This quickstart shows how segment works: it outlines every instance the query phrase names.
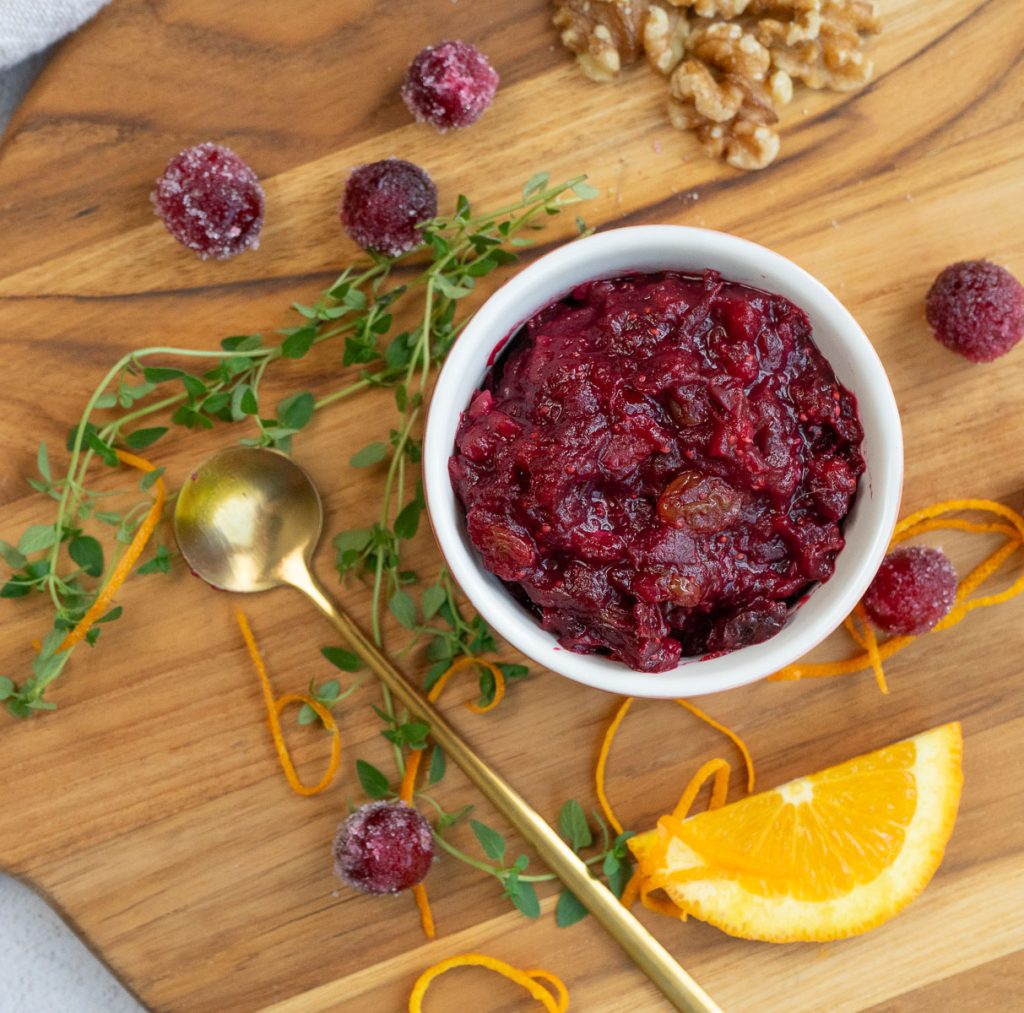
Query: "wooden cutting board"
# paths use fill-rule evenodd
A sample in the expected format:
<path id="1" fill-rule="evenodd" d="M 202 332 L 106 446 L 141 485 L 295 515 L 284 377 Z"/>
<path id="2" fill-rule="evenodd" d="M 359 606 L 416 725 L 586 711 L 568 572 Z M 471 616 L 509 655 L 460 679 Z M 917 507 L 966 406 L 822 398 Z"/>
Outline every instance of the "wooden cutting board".
<path id="1" fill-rule="evenodd" d="M 817 275 L 849 306 L 878 346 L 904 415 L 907 462 L 904 512 L 941 498 L 977 495 L 1022 505 L 1021 404 L 1024 349 L 991 366 L 974 366 L 939 347 L 923 322 L 923 296 L 937 271 L 952 260 L 988 256 L 1024 277 L 1020 160 L 1024 152 L 1024 25 L 1018 0 L 882 0 L 886 31 L 873 45 L 877 79 L 859 95 L 800 93 L 784 115 L 782 156 L 766 172 L 744 175 L 712 162 L 665 121 L 663 83 L 643 66 L 602 87 L 583 80 L 557 42 L 544 1 L 229 0 L 118 0 L 61 49 L 20 111 L 0 155 L 0 342 L 6 377 L 0 408 L 0 538 L 49 519 L 45 500 L 25 487 L 40 438 L 57 452 L 100 375 L 123 350 L 161 342 L 208 348 L 221 336 L 286 326 L 290 301 L 309 302 L 355 253 L 333 211 L 352 165 L 395 154 L 428 167 L 447 207 L 463 191 L 482 207 L 507 202 L 538 169 L 562 178 L 586 171 L 603 195 L 584 212 L 596 227 L 663 221 L 724 229 L 775 248 Z M 126 611 L 91 652 L 78 652 L 52 695 L 59 710 L 29 723 L 0 717 L 0 865 L 40 890 L 146 1005 L 160 1010 L 250 1010 L 284 1001 L 288 1010 L 399 1011 L 419 971 L 438 958 L 472 949 L 562 974 L 578 1011 L 666 1010 L 668 1006 L 589 919 L 566 931 L 555 928 L 550 883 L 535 924 L 510 909 L 494 881 L 444 857 L 429 878 L 440 938 L 424 943 L 410 899 L 358 897 L 331 877 L 329 843 L 350 798 L 363 801 L 352 764 L 360 756 L 390 770 L 368 683 L 339 708 L 346 757 L 336 785 L 314 800 L 291 795 L 276 765 L 257 686 L 231 615 L 232 604 L 175 566 L 170 576 L 132 579 L 118 596 Z M 961 815 L 943 866 L 925 894 L 900 917 L 865 937 L 834 944 L 773 946 L 732 940 L 709 926 L 639 915 L 726 1010 L 997 1009 L 1011 1006 L 1024 970 L 1024 861 L 1022 603 L 1016 600 L 915 645 L 888 665 L 893 694 L 882 698 L 870 677 L 754 686 L 701 701 L 749 741 L 766 787 L 954 718 L 964 721 L 966 783 Z M 598 739 L 617 701 L 538 670 L 493 715 L 473 716 L 458 704 L 474 695 L 468 683 L 449 689 L 444 706 L 478 749 L 551 819 L 569 796 L 594 804 L 591 775 Z M 210 138 L 237 148 L 264 178 L 269 208 L 260 250 L 224 264 L 199 262 L 168 239 L 146 201 L 152 181 L 172 152 Z M 649 827 L 702 759 L 732 748 L 670 703 L 643 703 L 624 728 L 611 765 L 610 790 L 628 826 Z M 503 79 L 496 105 L 470 130 L 443 136 L 411 122 L 396 93 L 406 64 L 421 46 L 450 36 L 471 40 L 491 55 Z M 326 494 L 329 533 L 365 522 L 376 510 L 382 474 L 348 467 L 351 452 L 388 431 L 392 395 L 372 391 L 317 418 L 294 449 Z M 245 601 L 280 693 L 331 676 L 317 649 L 333 636 L 298 596 L 281 591 Z M 48 614 L 37 601 L 0 601 L 0 673 L 25 673 Z M 475 970 L 438 982 L 431 1010 L 527 1009 L 521 993 Z M 210 451 L 239 437 L 225 430 L 169 439 L 154 449 L 173 486 Z M 326 354 L 284 369 L 271 389 L 329 391 L 344 382 L 337 358 Z M 498 822 L 455 770 L 439 789 L 448 808 L 475 801 L 482 819 Z M 363 624 L 369 595 L 354 581 L 335 590 Z M 323 743 L 311 735 L 297 746 L 307 775 L 316 778 Z M 424 575 L 436 569 L 437 552 L 424 532 L 410 561 Z M 977 542 L 945 541 L 962 566 L 979 557 Z M 545 244 L 569 235 L 569 221 L 553 223 Z M 333 564 L 328 546 L 316 561 L 325 578 Z"/>

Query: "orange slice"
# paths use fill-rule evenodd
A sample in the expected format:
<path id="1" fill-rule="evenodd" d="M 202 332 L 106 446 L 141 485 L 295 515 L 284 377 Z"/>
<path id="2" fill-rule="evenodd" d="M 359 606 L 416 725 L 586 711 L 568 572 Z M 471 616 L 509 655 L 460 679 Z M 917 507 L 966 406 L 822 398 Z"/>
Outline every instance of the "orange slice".
<path id="1" fill-rule="evenodd" d="M 638 883 L 642 895 L 659 888 L 670 898 L 680 918 L 690 914 L 736 936 L 773 942 L 833 940 L 865 932 L 895 915 L 923 890 L 939 866 L 956 818 L 962 783 L 962 737 L 959 723 L 951 723 L 747 799 L 685 819 L 663 816 L 656 829 L 628 841 L 639 864 Z"/>

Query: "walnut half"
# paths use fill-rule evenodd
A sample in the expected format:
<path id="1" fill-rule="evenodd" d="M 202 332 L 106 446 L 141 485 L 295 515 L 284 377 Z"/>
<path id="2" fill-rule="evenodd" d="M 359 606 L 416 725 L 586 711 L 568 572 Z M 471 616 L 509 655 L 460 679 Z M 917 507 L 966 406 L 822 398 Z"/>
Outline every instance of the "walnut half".
<path id="1" fill-rule="evenodd" d="M 774 75 L 766 82 L 770 68 L 770 53 L 756 38 L 737 23 L 716 22 L 702 25 L 691 31 L 687 45 L 692 55 L 677 68 L 670 80 L 669 116 L 674 126 L 694 130 L 708 153 L 742 169 L 760 169 L 771 163 L 779 151 L 776 103 L 783 104 L 791 94 L 791 81 L 784 75 Z"/>
<path id="2" fill-rule="evenodd" d="M 617 76 L 622 66 L 634 62 L 641 53 L 643 26 L 650 0 L 555 0 L 554 25 L 560 29 L 562 43 L 577 56 L 577 62 L 586 76 L 596 81 L 608 81 Z"/>
<path id="3" fill-rule="evenodd" d="M 727 163 L 737 168 L 749 170 L 763 168 L 772 162 L 778 153 L 780 144 L 777 128 L 778 117 L 772 102 L 771 93 L 764 84 L 735 73 L 717 73 L 703 61 L 687 60 L 674 72 L 670 86 L 669 117 L 675 127 L 694 130 L 708 154 L 724 158 Z"/>
<path id="4" fill-rule="evenodd" d="M 756 27 L 759 40 L 770 49 L 773 66 L 815 89 L 827 88 L 842 91 L 855 90 L 868 82 L 873 74 L 873 63 L 863 50 L 864 36 L 881 30 L 874 3 L 867 0 L 789 0 L 794 6 L 788 18 L 784 9 L 785 0 L 753 0 L 775 16 L 761 19 Z"/>

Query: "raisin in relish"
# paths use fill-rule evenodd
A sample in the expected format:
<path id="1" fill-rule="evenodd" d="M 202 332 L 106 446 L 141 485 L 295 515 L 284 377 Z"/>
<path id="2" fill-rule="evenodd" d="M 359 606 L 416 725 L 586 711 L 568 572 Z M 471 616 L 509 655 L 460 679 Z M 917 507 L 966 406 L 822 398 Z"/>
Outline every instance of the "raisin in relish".
<path id="1" fill-rule="evenodd" d="M 790 608 L 813 583 L 828 580 L 844 543 L 842 528 L 865 466 L 856 402 L 813 342 L 810 321 L 801 309 L 781 296 L 725 280 L 712 270 L 700 276 L 666 272 L 587 282 L 536 314 L 513 336 L 461 417 L 449 470 L 471 540 L 486 567 L 571 651 L 604 654 L 642 672 L 672 669 L 682 657 L 725 652 L 765 640 L 782 628 Z"/>

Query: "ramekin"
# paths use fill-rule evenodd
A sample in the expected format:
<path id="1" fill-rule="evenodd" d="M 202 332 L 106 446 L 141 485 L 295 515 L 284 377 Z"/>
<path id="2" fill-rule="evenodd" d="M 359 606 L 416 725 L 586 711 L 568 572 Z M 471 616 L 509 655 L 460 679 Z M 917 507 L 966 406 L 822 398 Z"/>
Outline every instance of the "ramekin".
<path id="1" fill-rule="evenodd" d="M 487 300 L 457 339 L 439 376 L 430 405 L 424 442 L 424 475 L 428 514 L 441 551 L 457 583 L 494 631 L 537 664 L 583 684 L 618 694 L 667 698 L 712 693 L 752 683 L 799 659 L 838 627 L 861 598 L 883 558 L 898 515 L 903 471 L 902 431 L 896 402 L 882 363 L 869 339 L 850 313 L 825 286 L 785 256 L 726 232 L 659 224 L 611 230 L 565 244 L 525 267 Z M 564 649 L 482 564 L 467 535 L 462 512 L 449 479 L 448 464 L 461 414 L 482 381 L 497 348 L 530 317 L 584 281 L 632 273 L 668 270 L 699 272 L 710 267 L 728 279 L 781 294 L 803 309 L 812 323 L 814 341 L 831 364 L 839 381 L 855 394 L 864 431 L 863 453 L 867 464 L 852 509 L 844 524 L 845 546 L 839 554 L 830 580 L 813 587 L 792 610 L 784 629 L 766 641 L 709 659 L 685 658 L 670 672 L 642 674 L 604 656 L 579 654 Z"/>

